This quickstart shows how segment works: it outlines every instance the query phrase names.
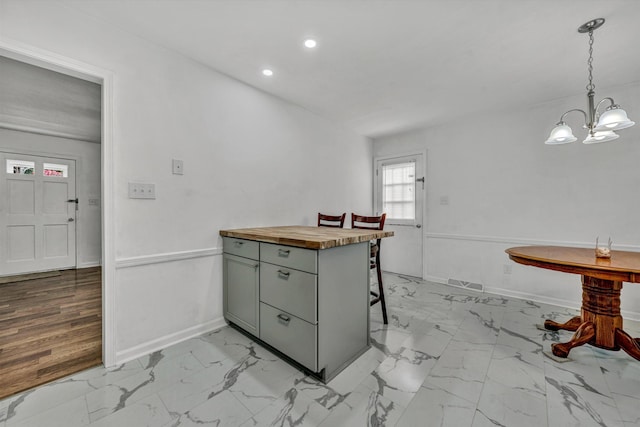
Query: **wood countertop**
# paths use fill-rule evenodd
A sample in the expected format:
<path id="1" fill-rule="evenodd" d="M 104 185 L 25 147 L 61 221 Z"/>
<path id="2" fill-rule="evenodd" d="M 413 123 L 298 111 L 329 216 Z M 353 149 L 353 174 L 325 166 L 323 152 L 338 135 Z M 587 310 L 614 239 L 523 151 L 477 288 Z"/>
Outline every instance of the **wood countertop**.
<path id="1" fill-rule="evenodd" d="M 278 226 L 275 227 L 246 228 L 242 229 L 220 230 L 220 235 L 224 237 L 230 237 L 311 249 L 327 249 L 335 247 L 364 242 L 381 238 L 390 237 L 394 235 L 393 231 L 354 229 L 345 229 L 326 227 L 304 226 Z"/>

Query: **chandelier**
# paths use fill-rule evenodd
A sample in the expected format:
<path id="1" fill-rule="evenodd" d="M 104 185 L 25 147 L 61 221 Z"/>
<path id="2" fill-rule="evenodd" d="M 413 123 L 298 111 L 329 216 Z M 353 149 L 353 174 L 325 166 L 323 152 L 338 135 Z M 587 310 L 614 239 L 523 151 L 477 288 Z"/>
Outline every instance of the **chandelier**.
<path id="1" fill-rule="evenodd" d="M 595 105 L 594 100 L 595 94 L 593 80 L 593 31 L 603 25 L 605 21 L 603 18 L 597 18 L 586 23 L 578 28 L 578 33 L 588 33 L 589 37 L 588 82 L 587 86 L 588 108 L 587 112 L 580 109 L 573 109 L 566 112 L 562 115 L 560 120 L 555 126 L 545 144 L 555 145 L 571 143 L 577 140 L 571 129 L 564 121 L 566 115 L 574 111 L 582 113 L 584 117 L 584 123 L 583 128 L 588 129 L 588 134 L 582 143 L 589 144 L 611 141 L 620 137 L 614 131 L 621 130 L 632 126 L 636 123 L 629 119 L 626 112 L 610 97 L 606 97 Z M 606 100 L 611 103 L 601 114 L 597 111 Z"/>

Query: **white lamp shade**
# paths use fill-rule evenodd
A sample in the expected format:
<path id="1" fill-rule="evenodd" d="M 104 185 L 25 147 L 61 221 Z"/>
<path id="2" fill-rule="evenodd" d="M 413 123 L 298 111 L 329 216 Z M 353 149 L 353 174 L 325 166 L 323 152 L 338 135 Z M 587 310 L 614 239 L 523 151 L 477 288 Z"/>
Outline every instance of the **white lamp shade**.
<path id="1" fill-rule="evenodd" d="M 602 113 L 596 126 L 594 129 L 596 132 L 603 131 L 612 131 L 624 129 L 632 126 L 636 123 L 628 119 L 627 113 L 623 109 L 619 108 L 613 108 Z"/>
<path id="2" fill-rule="evenodd" d="M 583 142 L 585 144 L 592 144 L 611 141 L 620 137 L 614 131 L 602 131 L 600 132 L 595 132 L 593 137 L 590 132 L 587 137 Z"/>
<path id="3" fill-rule="evenodd" d="M 573 135 L 571 128 L 567 125 L 563 123 L 560 123 L 552 130 L 550 136 L 545 142 L 545 144 L 552 145 L 557 145 L 561 144 L 572 143 L 578 139 Z"/>

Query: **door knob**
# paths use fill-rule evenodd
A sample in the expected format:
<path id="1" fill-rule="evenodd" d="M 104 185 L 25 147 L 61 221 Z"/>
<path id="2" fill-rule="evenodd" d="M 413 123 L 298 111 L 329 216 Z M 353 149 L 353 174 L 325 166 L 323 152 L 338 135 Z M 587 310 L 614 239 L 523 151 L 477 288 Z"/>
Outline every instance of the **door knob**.
<path id="1" fill-rule="evenodd" d="M 68 218 L 68 222 L 74 222 L 75 221 L 74 218 Z"/>
<path id="2" fill-rule="evenodd" d="M 416 224 L 416 228 L 421 228 L 422 227 L 421 224 Z"/>

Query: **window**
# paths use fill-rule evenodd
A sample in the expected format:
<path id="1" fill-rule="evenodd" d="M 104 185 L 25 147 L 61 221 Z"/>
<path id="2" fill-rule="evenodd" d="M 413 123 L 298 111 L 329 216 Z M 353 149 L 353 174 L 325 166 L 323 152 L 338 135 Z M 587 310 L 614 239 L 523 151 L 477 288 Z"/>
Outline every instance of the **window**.
<path id="1" fill-rule="evenodd" d="M 68 165 L 55 164 L 49 163 L 44 163 L 43 168 L 43 176 L 51 176 L 67 178 L 68 176 Z"/>
<path id="2" fill-rule="evenodd" d="M 387 218 L 392 219 L 414 220 L 416 212 L 415 205 L 416 165 L 415 161 L 382 165 L 382 210 L 387 213 Z"/>
<path id="3" fill-rule="evenodd" d="M 6 173 L 9 174 L 30 175 L 34 175 L 35 164 L 34 162 L 17 160 L 6 159 Z"/>

